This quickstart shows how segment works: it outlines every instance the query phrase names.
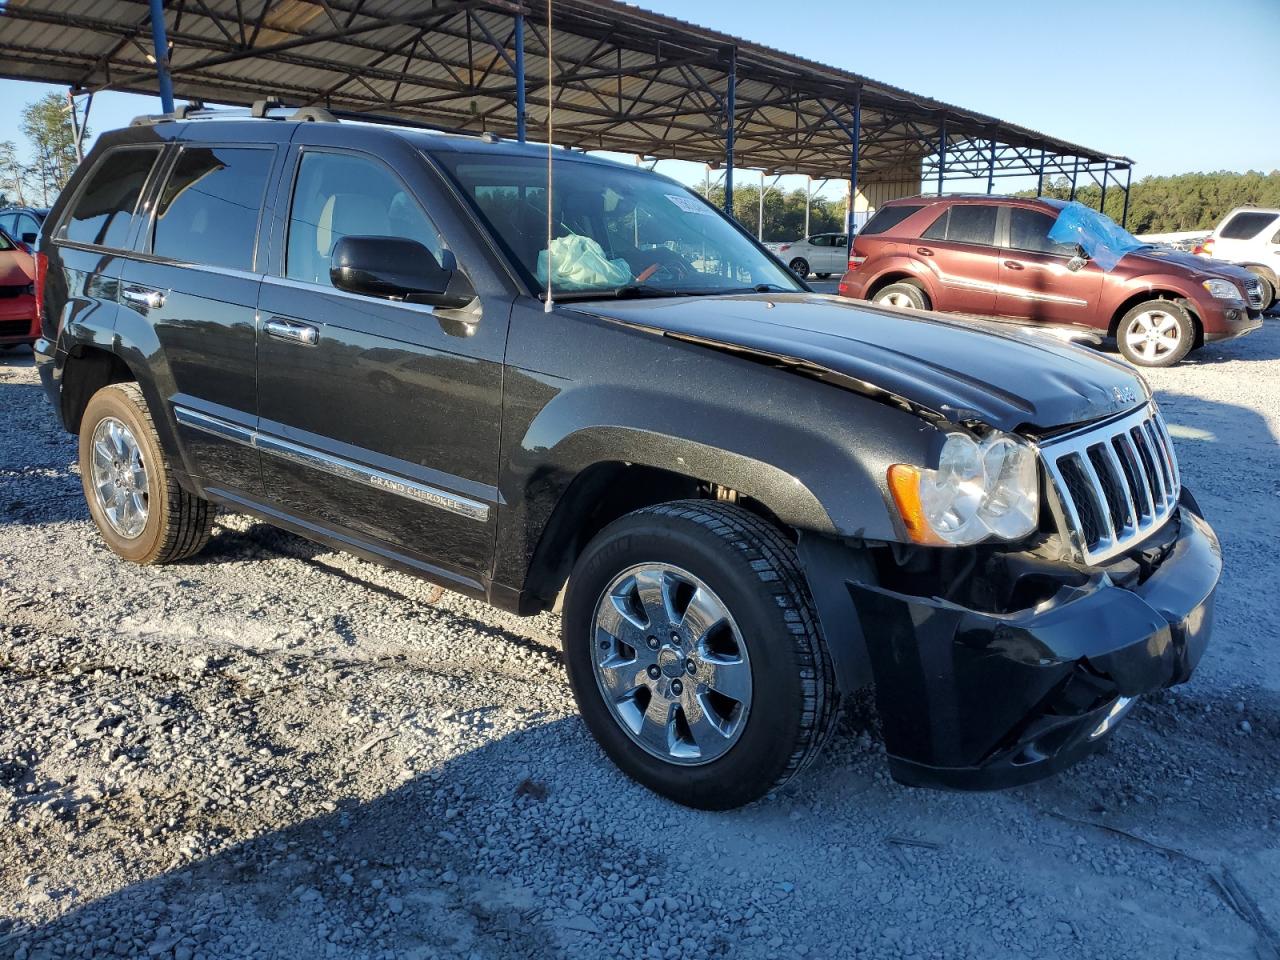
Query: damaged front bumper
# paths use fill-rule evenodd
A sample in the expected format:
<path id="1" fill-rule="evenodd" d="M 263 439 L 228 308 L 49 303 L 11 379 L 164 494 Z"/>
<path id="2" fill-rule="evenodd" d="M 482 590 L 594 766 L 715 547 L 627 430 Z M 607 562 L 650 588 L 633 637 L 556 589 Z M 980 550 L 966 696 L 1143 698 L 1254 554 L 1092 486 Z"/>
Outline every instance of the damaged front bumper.
<path id="1" fill-rule="evenodd" d="M 1015 613 L 985 613 L 940 599 L 900 593 L 869 583 L 846 579 L 876 685 L 878 705 L 893 777 L 906 784 L 961 789 L 996 789 L 1029 782 L 1069 766 L 1101 744 L 1139 696 L 1188 680 L 1209 639 L 1214 593 L 1222 568 L 1219 541 L 1187 496 L 1171 520 L 1172 537 L 1160 547 L 1160 557 L 1147 576 L 1120 587 L 1105 570 L 1064 582 L 1050 598 Z"/>

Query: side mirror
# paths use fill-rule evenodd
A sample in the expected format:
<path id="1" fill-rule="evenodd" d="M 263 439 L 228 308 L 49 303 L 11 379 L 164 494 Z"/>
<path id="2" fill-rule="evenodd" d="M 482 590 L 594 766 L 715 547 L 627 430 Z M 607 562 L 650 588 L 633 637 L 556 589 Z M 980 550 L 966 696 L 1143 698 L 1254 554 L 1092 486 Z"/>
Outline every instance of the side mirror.
<path id="1" fill-rule="evenodd" d="M 1088 262 L 1088 257 L 1079 252 L 1069 260 L 1067 264 L 1067 269 L 1073 272 L 1077 272 L 1085 267 Z"/>
<path id="2" fill-rule="evenodd" d="M 26 232 L 21 235 L 21 238 L 24 244 L 34 249 L 39 239 L 39 234 L 32 232 Z"/>
<path id="3" fill-rule="evenodd" d="M 348 292 L 443 307 L 459 307 L 471 301 L 475 295 L 465 277 L 455 270 L 451 254 L 445 253 L 450 262 L 448 267 L 441 264 L 430 250 L 418 241 L 398 237 L 376 236 L 346 236 L 334 245 L 330 260 L 330 279 L 334 287 Z"/>

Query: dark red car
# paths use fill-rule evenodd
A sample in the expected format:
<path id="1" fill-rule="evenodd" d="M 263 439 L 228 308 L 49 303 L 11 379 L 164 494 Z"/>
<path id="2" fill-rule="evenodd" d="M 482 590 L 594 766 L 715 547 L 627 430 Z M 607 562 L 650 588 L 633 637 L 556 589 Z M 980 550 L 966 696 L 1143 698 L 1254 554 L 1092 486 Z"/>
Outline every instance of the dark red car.
<path id="1" fill-rule="evenodd" d="M 40 335 L 34 291 L 35 273 L 34 255 L 22 244 L 17 243 L 0 229 L 0 350 L 33 343 Z"/>
<path id="2" fill-rule="evenodd" d="M 856 236 L 838 293 L 890 306 L 929 309 L 1084 328 L 1113 339 L 1127 360 L 1142 366 L 1170 366 L 1206 342 L 1239 336 L 1261 326 L 1261 293 L 1255 277 L 1242 269 L 1172 249 L 1141 243 L 1102 215 L 1074 203 L 1045 199 L 977 195 L 902 199 L 886 203 Z M 1083 223 L 1086 246 L 1055 242 L 1049 234 L 1068 211 L 1074 223 Z M 1089 250 L 1089 237 L 1107 237 L 1101 247 Z"/>

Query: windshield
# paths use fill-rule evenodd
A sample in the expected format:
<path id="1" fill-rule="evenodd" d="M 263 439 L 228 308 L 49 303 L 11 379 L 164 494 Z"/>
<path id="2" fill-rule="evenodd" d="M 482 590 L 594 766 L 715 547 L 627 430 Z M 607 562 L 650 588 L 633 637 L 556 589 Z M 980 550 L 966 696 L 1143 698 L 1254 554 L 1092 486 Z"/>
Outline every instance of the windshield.
<path id="1" fill-rule="evenodd" d="M 1051 241 L 1064 244 L 1079 244 L 1093 261 L 1104 270 L 1110 272 L 1125 254 L 1149 245 L 1142 242 L 1105 215 L 1074 200 L 1064 205 L 1048 236 Z"/>
<path id="2" fill-rule="evenodd" d="M 532 157 L 447 155 L 435 157 L 459 185 L 484 223 L 535 292 L 544 290 L 549 270 L 555 298 L 584 299 L 592 297 L 700 295 L 757 290 L 796 291 L 804 289 L 787 269 L 759 248 L 717 210 L 692 192 L 659 176 L 615 166 L 557 158 L 553 168 L 553 240 L 547 249 L 546 160 Z"/>

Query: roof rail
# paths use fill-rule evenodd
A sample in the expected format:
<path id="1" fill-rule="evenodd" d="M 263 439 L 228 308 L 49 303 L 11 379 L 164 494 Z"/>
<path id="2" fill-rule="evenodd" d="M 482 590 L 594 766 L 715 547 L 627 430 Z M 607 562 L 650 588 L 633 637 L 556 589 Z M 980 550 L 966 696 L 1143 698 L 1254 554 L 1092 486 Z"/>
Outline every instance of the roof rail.
<path id="1" fill-rule="evenodd" d="M 337 117 L 326 109 L 312 106 L 297 108 L 288 107 L 278 100 L 265 99 L 257 101 L 250 107 L 233 107 L 209 109 L 200 101 L 192 101 L 177 108 L 172 113 L 155 115 L 140 115 L 131 121 L 130 126 L 142 126 L 168 122 L 241 118 L 319 122 L 337 122 Z"/>

